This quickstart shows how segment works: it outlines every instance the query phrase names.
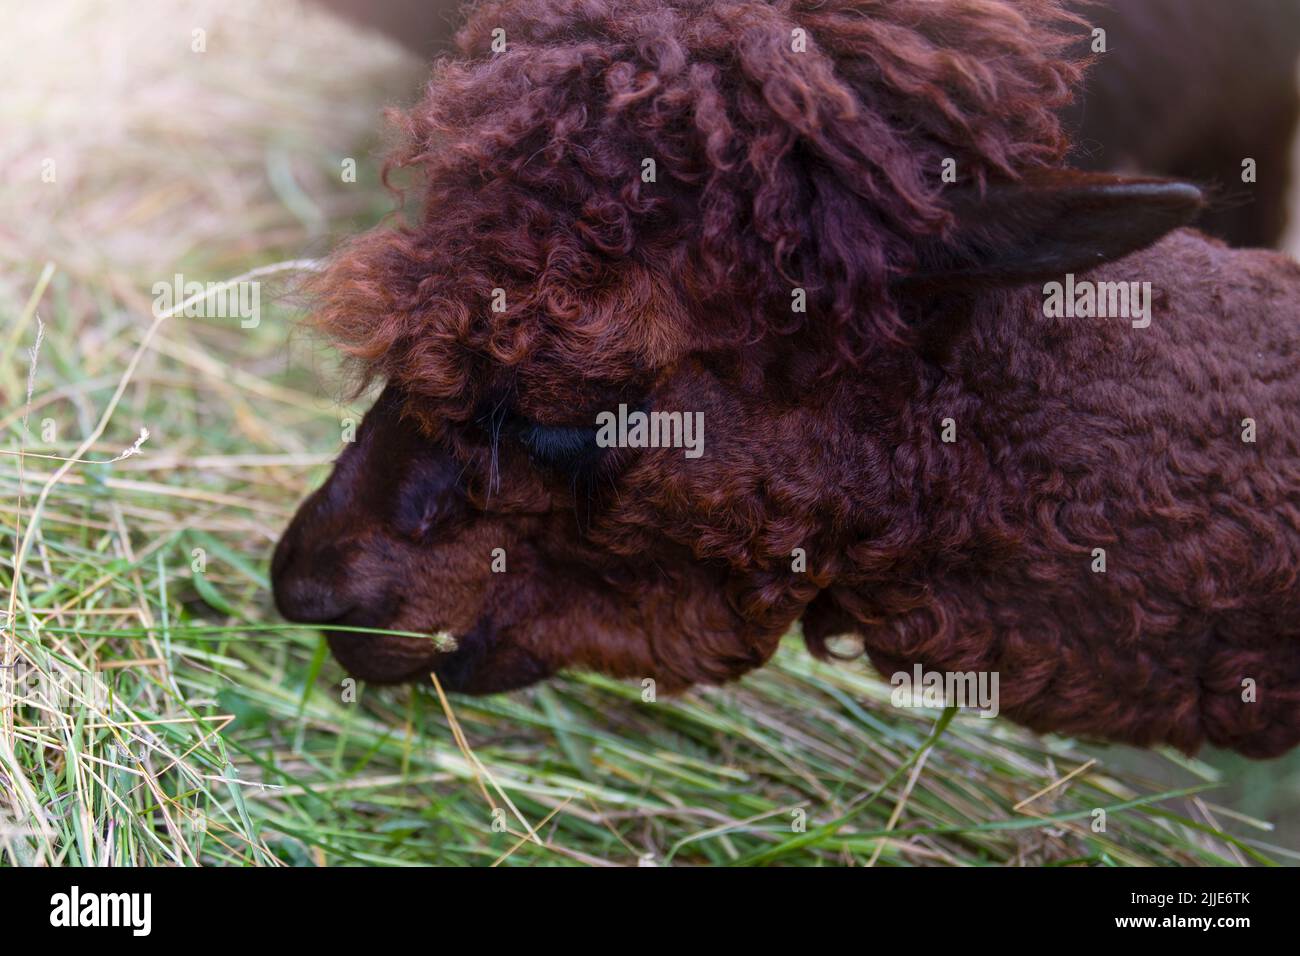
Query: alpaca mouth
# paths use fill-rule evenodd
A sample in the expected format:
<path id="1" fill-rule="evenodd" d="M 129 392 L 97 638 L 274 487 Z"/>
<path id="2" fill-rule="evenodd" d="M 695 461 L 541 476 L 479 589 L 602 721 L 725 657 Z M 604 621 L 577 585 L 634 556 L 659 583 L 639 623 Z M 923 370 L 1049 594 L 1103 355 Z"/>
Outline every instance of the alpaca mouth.
<path id="1" fill-rule="evenodd" d="M 350 622 L 339 626 L 323 626 L 322 631 L 333 655 L 351 676 L 376 684 L 398 684 L 415 680 L 426 681 L 430 673 L 441 668 L 443 662 L 454 659 L 458 656 L 459 641 L 447 632 L 432 632 L 424 633 L 404 630 L 399 633 L 351 629 L 371 627 Z"/>
<path id="2" fill-rule="evenodd" d="M 378 609 L 356 606 L 326 621 L 318 622 L 322 631 L 343 638 L 355 637 L 361 641 L 368 639 L 380 641 L 408 643 L 427 642 L 429 653 L 444 654 L 454 653 L 460 648 L 462 637 L 442 628 L 414 628 L 404 627 L 398 624 L 405 602 L 398 598 L 391 602 L 395 606 Z"/>
<path id="3" fill-rule="evenodd" d="M 322 628 L 334 657 L 352 677 L 377 685 L 391 685 L 415 681 L 427 683 L 433 674 L 445 691 L 472 694 L 496 693 L 524 687 L 551 676 L 555 668 L 531 652 L 511 645 L 506 634 L 488 620 L 481 620 L 462 634 L 453 635 L 445 631 L 408 631 L 392 634 L 347 630 L 326 626 Z M 363 617 L 354 613 L 345 616 L 354 621 Z M 349 623 L 342 627 L 364 627 L 368 625 Z"/>

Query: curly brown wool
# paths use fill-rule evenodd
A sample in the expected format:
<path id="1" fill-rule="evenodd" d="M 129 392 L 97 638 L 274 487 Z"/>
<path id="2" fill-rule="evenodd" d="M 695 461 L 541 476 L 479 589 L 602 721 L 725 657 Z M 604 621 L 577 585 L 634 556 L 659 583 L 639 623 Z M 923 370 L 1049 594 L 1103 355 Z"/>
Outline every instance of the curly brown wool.
<path id="1" fill-rule="evenodd" d="M 419 177 L 419 214 L 349 241 L 315 285 L 315 324 L 386 389 L 325 485 L 302 505 L 272 562 L 277 602 L 287 617 L 324 624 L 454 633 L 459 649 L 440 654 L 424 639 L 328 631 L 335 654 L 354 675 L 386 683 L 424 678 L 431 668 L 454 690 L 492 692 L 527 685 L 565 668 L 656 680 L 662 690 L 730 680 L 764 663 L 797 620 L 813 654 L 829 655 L 831 637 L 854 633 L 879 670 L 997 671 L 1003 714 L 1035 729 L 1192 750 L 1207 741 L 1255 756 L 1279 755 L 1300 740 L 1300 266 L 1274 253 L 1235 251 L 1182 227 L 1202 206 L 1191 185 L 1072 172 L 1061 165 L 1070 145 L 1057 120 L 1086 66 L 1067 56 L 1088 26 L 1051 0 L 517 0 L 478 5 L 416 107 L 394 117 L 402 139 L 389 168 Z M 1083 282 L 1151 282 L 1151 321 L 1046 317 L 1043 286 L 1070 273 Z M 700 458 L 676 448 L 597 447 L 596 415 L 619 408 L 701 414 L 706 433 Z"/>

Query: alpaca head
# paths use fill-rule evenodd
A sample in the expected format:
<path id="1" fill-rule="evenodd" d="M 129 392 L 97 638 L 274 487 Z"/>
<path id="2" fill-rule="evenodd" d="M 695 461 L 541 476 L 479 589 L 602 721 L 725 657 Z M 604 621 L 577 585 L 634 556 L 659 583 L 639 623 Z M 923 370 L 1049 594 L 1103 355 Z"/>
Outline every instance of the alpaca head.
<path id="1" fill-rule="evenodd" d="M 970 308 L 1019 284 L 1102 263 L 1147 245 L 1194 213 L 1200 198 L 1191 186 L 1081 175 L 1060 169 L 1067 144 L 1055 117 L 1081 73 L 1068 48 L 1087 31 L 1053 0 L 518 0 L 480 5 L 459 38 L 460 57 L 439 62 L 422 103 L 396 118 L 404 139 L 391 165 L 418 173 L 422 204 L 408 226 L 379 228 L 344 247 L 318 284 L 317 325 L 386 388 L 324 486 L 304 503 L 278 548 L 273 568 L 277 600 L 285 616 L 310 622 L 453 634 L 459 649 L 444 654 L 422 639 L 330 631 L 332 649 L 353 674 L 394 682 L 437 671 L 448 686 L 470 691 L 508 690 L 568 667 L 657 680 L 665 689 L 731 678 L 766 661 L 780 636 L 801 616 L 811 644 L 851 625 L 818 597 L 839 584 L 888 577 L 916 532 L 896 498 L 899 461 L 915 392 L 925 387 Z M 864 562 L 855 541 L 894 541 Z"/>

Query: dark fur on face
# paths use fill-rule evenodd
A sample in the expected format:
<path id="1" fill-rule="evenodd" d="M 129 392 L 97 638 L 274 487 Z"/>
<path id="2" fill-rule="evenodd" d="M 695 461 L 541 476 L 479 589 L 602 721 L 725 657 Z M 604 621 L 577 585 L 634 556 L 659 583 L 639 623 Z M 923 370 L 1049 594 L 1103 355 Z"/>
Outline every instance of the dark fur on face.
<path id="1" fill-rule="evenodd" d="M 1199 193 L 1185 185 L 1071 173 L 1058 168 L 1068 146 L 1056 118 L 1082 71 L 1062 53 L 1084 27 L 1052 0 L 723 0 L 521 0 L 480 5 L 459 37 L 460 58 L 440 61 L 422 103 L 398 119 L 406 138 L 393 163 L 422 173 L 425 200 L 417 222 L 360 236 L 339 253 L 319 284 L 315 322 L 387 388 L 325 486 L 305 503 L 279 546 L 273 567 L 278 605 L 290 619 L 455 634 L 459 649 L 441 655 L 426 640 L 330 633 L 331 647 L 354 675 L 394 683 L 436 671 L 451 688 L 483 693 L 523 686 L 566 668 L 656 680 L 663 690 L 730 680 L 765 662 L 794 621 L 819 656 L 833 636 L 854 632 L 880 670 L 998 671 L 1003 713 L 1034 728 L 1193 749 L 1206 740 L 1264 757 L 1300 742 L 1300 369 L 1297 362 L 1300 267 L 1271 253 L 1238 253 L 1178 227 L 1200 209 Z M 1126 319 L 1045 319 L 1041 283 L 1086 269 L 1089 281 L 1151 281 L 1156 292 L 1150 328 L 1134 329 Z M 705 454 L 691 460 L 678 448 L 599 448 L 595 415 L 619 407 L 704 414 Z M 1258 442 L 1240 441 L 1245 417 L 1257 421 Z M 957 185 L 943 183 L 944 159 L 956 160 Z M 490 51 L 495 28 L 505 29 L 506 52 Z M 1094 548 L 1106 549 L 1107 572 L 1094 572 Z M 807 311 L 791 311 L 793 290 L 805 292 Z"/>

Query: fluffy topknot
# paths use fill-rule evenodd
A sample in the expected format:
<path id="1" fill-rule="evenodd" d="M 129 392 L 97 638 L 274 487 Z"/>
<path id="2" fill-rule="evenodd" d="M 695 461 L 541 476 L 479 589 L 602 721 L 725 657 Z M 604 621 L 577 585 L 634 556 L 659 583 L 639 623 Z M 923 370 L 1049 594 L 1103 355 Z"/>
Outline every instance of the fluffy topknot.
<path id="1" fill-rule="evenodd" d="M 652 368 L 674 349 L 733 349 L 807 325 L 805 339 L 848 361 L 906 337 L 889 282 L 912 265 L 922 240 L 944 235 L 950 224 L 941 176 L 945 158 L 955 160 L 960 184 L 974 188 L 1061 161 L 1068 146 L 1056 115 L 1081 77 L 1081 65 L 1066 52 L 1081 32 L 1058 0 L 507 0 L 480 4 L 458 36 L 459 56 L 439 61 L 421 103 L 393 116 L 402 138 L 386 169 L 418 170 L 425 196 L 418 222 L 376 229 L 345 246 L 315 286 L 317 326 L 359 362 L 364 377 L 391 380 L 462 420 L 512 370 L 529 361 L 571 362 L 594 380 L 616 383 Z M 791 312 L 791 289 L 807 289 L 807 312 Z M 672 328 L 650 310 L 688 312 Z M 504 290 L 505 312 L 492 309 L 496 289 Z"/>

